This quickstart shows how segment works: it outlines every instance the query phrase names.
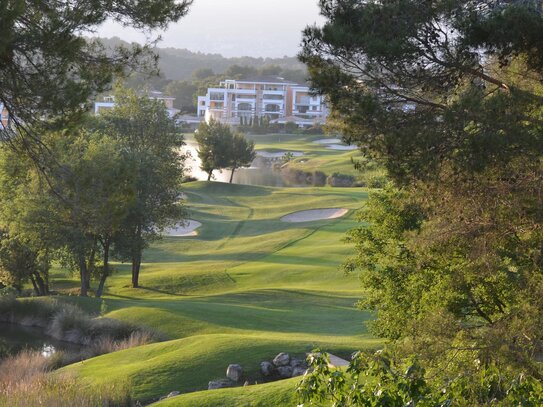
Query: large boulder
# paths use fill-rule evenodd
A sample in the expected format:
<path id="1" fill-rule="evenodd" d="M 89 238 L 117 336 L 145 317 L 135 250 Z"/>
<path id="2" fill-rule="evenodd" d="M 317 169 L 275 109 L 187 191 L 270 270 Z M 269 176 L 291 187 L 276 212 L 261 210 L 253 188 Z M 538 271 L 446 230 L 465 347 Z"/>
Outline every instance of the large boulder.
<path id="1" fill-rule="evenodd" d="M 293 368 L 290 366 L 281 366 L 277 368 L 278 373 L 281 378 L 288 378 L 292 377 L 293 373 Z"/>
<path id="2" fill-rule="evenodd" d="M 212 390 L 217 389 L 232 387 L 233 386 L 233 382 L 231 380 L 227 379 L 218 379 L 220 380 L 209 381 L 208 386 L 208 390 Z"/>
<path id="3" fill-rule="evenodd" d="M 261 361 L 260 368 L 261 374 L 264 376 L 268 376 L 272 374 L 274 370 L 274 366 L 271 362 L 267 361 L 263 361 L 262 363 Z"/>
<path id="4" fill-rule="evenodd" d="M 292 377 L 302 376 L 306 373 L 307 369 L 304 367 L 298 366 L 300 367 L 297 367 L 293 368 L 292 375 Z"/>
<path id="5" fill-rule="evenodd" d="M 290 355 L 286 353 L 282 352 L 281 351 L 273 360 L 273 364 L 278 367 L 282 366 L 286 366 L 289 365 L 290 361 Z"/>
<path id="6" fill-rule="evenodd" d="M 243 372 L 243 371 L 242 367 L 238 364 L 230 364 L 227 369 L 226 375 L 228 379 L 233 380 L 231 381 L 237 382 L 241 379 Z"/>
<path id="7" fill-rule="evenodd" d="M 294 368 L 298 367 L 302 367 L 306 366 L 306 362 L 302 360 L 294 358 L 292 358 L 290 362 L 290 366 Z"/>

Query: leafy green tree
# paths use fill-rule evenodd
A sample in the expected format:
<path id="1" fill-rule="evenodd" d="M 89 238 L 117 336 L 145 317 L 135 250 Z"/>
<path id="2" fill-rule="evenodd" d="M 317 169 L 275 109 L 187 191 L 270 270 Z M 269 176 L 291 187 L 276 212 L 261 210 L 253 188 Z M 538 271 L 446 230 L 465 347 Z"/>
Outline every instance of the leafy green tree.
<path id="1" fill-rule="evenodd" d="M 197 130 L 195 134 L 195 138 L 198 144 L 198 155 L 201 161 L 200 169 L 208 174 L 208 181 L 210 181 L 214 170 L 221 170 L 230 166 L 230 152 L 233 139 L 233 135 L 230 126 L 221 123 L 215 120 L 211 120 L 210 123 L 202 123 Z"/>
<path id="2" fill-rule="evenodd" d="M 390 340 L 402 356 L 416 353 L 437 381 L 464 375 L 474 388 L 480 371 L 492 367 L 541 381 L 543 372 L 536 360 L 540 354 L 541 306 L 541 286 L 543 200 L 537 192 L 542 184 L 543 133 L 541 127 L 543 88 L 542 14 L 540 2 L 486 2 L 438 1 L 425 8 L 415 1 L 388 2 L 347 0 L 341 1 L 323 0 L 319 3 L 326 22 L 324 26 L 306 28 L 301 59 L 308 64 L 314 88 L 327 97 L 336 127 L 371 158 L 383 163 L 395 186 L 373 196 L 361 217 L 366 226 L 350 233 L 358 254 L 346 267 L 360 272 L 366 294 L 361 306 L 377 311 L 377 318 L 371 327 L 377 334 Z M 492 400 L 471 393 L 464 405 L 484 405 Z M 507 405 L 503 394 L 497 399 Z"/>
<path id="3" fill-rule="evenodd" d="M 252 163 L 256 156 L 254 149 L 254 141 L 249 141 L 240 133 L 233 135 L 229 153 L 229 164 L 228 168 L 231 170 L 231 174 L 229 182 L 232 183 L 234 175 L 236 169 L 248 166 Z"/>
<path id="4" fill-rule="evenodd" d="M 183 177 L 185 156 L 179 151 L 184 144 L 182 135 L 176 126 L 174 120 L 170 119 L 162 102 L 152 100 L 146 97 L 138 97 L 135 92 L 119 89 L 116 94 L 116 106 L 105 114 L 100 116 L 98 123 L 106 133 L 115 139 L 121 150 L 120 157 L 130 168 L 132 187 L 134 191 L 134 199 L 116 237 L 116 252 L 132 262 L 132 287 L 138 288 L 143 249 L 148 246 L 149 242 L 159 237 L 158 233 L 166 227 L 182 221 L 185 214 L 179 199 L 181 181 Z"/>
<path id="5" fill-rule="evenodd" d="M 192 74 L 192 78 L 197 81 L 201 81 L 215 76 L 215 74 L 211 68 L 200 68 L 195 70 Z"/>
<path id="6" fill-rule="evenodd" d="M 170 96 L 175 97 L 174 106 L 184 112 L 192 113 L 196 113 L 195 96 L 197 94 L 198 88 L 197 86 L 188 81 L 172 81 L 167 85 L 165 89 L 165 93 Z"/>
<path id="7" fill-rule="evenodd" d="M 228 67 L 225 73 L 225 76 L 230 79 L 246 79 L 251 76 L 255 76 L 258 74 L 258 70 L 256 68 L 249 66 L 243 66 L 235 64 Z"/>
<path id="8" fill-rule="evenodd" d="M 41 249 L 28 240 L 11 234 L 5 231 L 0 230 L 0 282 L 5 286 L 10 286 L 15 288 L 20 291 L 25 283 L 31 281 L 36 296 L 44 296 L 49 294 L 49 271 L 51 264 L 51 259 L 46 249 Z"/>
<path id="9" fill-rule="evenodd" d="M 0 94 L 0 102 L 8 109 L 13 124 L 23 130 L 9 134 L 9 141 L 18 136 L 26 141 L 17 145 L 36 155 L 46 152 L 37 141 L 40 133 L 35 126 L 46 123 L 49 128 L 56 123 L 57 128 L 63 128 L 66 123 L 78 119 L 90 97 L 107 88 L 114 76 L 124 75 L 127 70 L 142 65 L 153 70 L 157 63 L 151 52 L 151 45 L 141 46 L 107 48 L 98 40 L 85 39 L 86 34 L 93 31 L 107 20 L 116 21 L 124 26 L 146 31 L 165 28 L 171 23 L 177 21 L 187 13 L 191 0 L 166 0 L 158 2 L 153 0 L 131 1 L 122 0 L 116 1 L 65 3 L 29 2 L 21 0 L 2 1 L 0 6 L 0 75 L 3 79 Z"/>
<path id="10" fill-rule="evenodd" d="M 92 132 L 82 129 L 69 147 L 66 142 L 61 141 L 54 146 L 63 163 L 70 170 L 62 177 L 58 173 L 55 179 L 60 179 L 55 186 L 56 190 L 60 191 L 60 196 L 67 196 L 68 200 L 57 200 L 57 206 L 52 210 L 59 210 L 64 212 L 73 219 L 73 228 L 99 243 L 102 255 L 101 266 L 98 270 L 99 276 L 98 286 L 95 293 L 98 298 L 102 295 L 107 277 L 111 275 L 110 259 L 115 237 L 122 228 L 125 220 L 134 204 L 136 195 L 133 169 L 130 162 L 122 158 L 122 146 L 116 139 L 101 132 Z"/>
<path id="11" fill-rule="evenodd" d="M 51 133 L 43 137 L 54 163 L 47 163 L 53 176 L 46 179 L 30 158 L 14 161 L 18 154 L 4 146 L 0 167 L 3 211 L 2 220 L 16 234 L 33 241 L 43 242 L 43 247 L 54 253 L 64 263 L 79 271 L 81 282 L 81 296 L 87 296 L 92 276 L 100 281 L 95 292 L 98 297 L 102 294 L 107 277 L 111 274 L 110 256 L 115 237 L 121 229 L 130 209 L 134 204 L 135 196 L 132 167 L 121 155 L 122 148 L 115 138 L 107 136 L 102 132 L 83 129 L 71 129 L 61 133 Z"/>

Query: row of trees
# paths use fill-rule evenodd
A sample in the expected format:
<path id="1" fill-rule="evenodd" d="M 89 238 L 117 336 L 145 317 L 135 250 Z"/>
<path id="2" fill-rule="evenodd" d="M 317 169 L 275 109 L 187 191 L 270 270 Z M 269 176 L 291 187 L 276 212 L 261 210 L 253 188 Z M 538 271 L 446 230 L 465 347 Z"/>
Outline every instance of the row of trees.
<path id="1" fill-rule="evenodd" d="M 106 280 L 111 273 L 111 258 L 130 262 L 132 266 L 132 286 L 138 288 L 143 249 L 166 227 L 182 220 L 184 212 L 179 196 L 185 158 L 179 151 L 183 144 L 183 139 L 174 122 L 168 115 L 162 103 L 137 96 L 134 92 L 119 90 L 116 96 L 116 107 L 98 117 L 87 117 L 84 121 L 65 130 L 43 134 L 41 141 L 49 153 L 43 159 L 47 169 L 46 173 L 31 159 L 20 155 L 6 142 L 0 147 L 0 163 L 0 282 L 19 287 L 26 281 L 31 280 L 37 295 L 45 295 L 49 291 L 47 274 L 53 260 L 78 272 L 81 281 L 80 294 L 87 297 L 93 279 L 99 282 L 94 292 L 98 297 L 102 295 Z"/>
<path id="2" fill-rule="evenodd" d="M 393 184 L 371 197 L 361 216 L 364 226 L 350 232 L 350 239 L 356 246 L 356 255 L 346 263 L 346 271 L 360 271 L 365 296 L 360 305 L 377 313 L 370 325 L 372 332 L 388 341 L 388 353 L 356 359 L 346 375 L 321 368 L 300 388 L 305 400 L 332 402 L 336 405 L 462 405 L 511 405 L 538 406 L 543 404 L 543 367 L 540 362 L 543 355 L 543 166 L 543 18 L 540 1 L 436 1 L 421 5 L 420 1 L 378 2 L 323 0 L 320 7 L 326 20 L 324 27 L 306 28 L 301 59 L 308 64 L 314 86 L 328 97 L 336 124 L 350 141 L 362 146 L 367 154 L 385 165 Z"/>
<path id="3" fill-rule="evenodd" d="M 195 138 L 198 143 L 198 155 L 201 161 L 200 169 L 208 174 L 208 181 L 212 179 L 213 173 L 216 170 L 229 169 L 231 173 L 229 182 L 232 183 L 235 171 L 239 168 L 249 166 L 255 158 L 254 142 L 246 139 L 243 134 L 232 132 L 231 127 L 211 119 L 210 123 L 202 123 L 197 130 L 195 134 Z"/>

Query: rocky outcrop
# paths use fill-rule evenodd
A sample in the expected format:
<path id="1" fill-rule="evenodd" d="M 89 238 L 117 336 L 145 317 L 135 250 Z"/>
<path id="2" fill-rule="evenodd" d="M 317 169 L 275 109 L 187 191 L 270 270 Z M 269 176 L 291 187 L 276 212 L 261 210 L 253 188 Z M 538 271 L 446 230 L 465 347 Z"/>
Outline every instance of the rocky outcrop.
<path id="1" fill-rule="evenodd" d="M 229 379 L 235 382 L 238 382 L 241 378 L 243 374 L 243 370 L 241 366 L 238 364 L 230 364 L 227 369 L 226 376 Z"/>
<path id="2" fill-rule="evenodd" d="M 260 365 L 260 371 L 263 376 L 267 377 L 273 374 L 275 367 L 271 362 L 267 361 L 263 361 Z"/>
<path id="3" fill-rule="evenodd" d="M 273 360 L 273 364 L 277 367 L 289 365 L 290 361 L 290 355 L 286 353 L 282 352 L 281 351 Z"/>
<path id="4" fill-rule="evenodd" d="M 209 381 L 208 386 L 208 390 L 213 390 L 217 389 L 233 387 L 235 383 L 228 379 L 221 379 L 217 380 Z"/>
<path id="5" fill-rule="evenodd" d="M 278 373 L 281 378 L 288 378 L 292 377 L 293 372 L 293 368 L 290 366 L 281 366 L 277 368 Z"/>

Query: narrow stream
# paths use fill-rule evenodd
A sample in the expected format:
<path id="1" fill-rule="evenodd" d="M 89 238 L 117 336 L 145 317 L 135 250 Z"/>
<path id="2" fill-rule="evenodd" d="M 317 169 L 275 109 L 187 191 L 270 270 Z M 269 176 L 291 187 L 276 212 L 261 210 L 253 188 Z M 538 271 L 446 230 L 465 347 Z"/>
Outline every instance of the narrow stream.
<path id="1" fill-rule="evenodd" d="M 16 354 L 22 350 L 26 349 L 39 351 L 45 356 L 50 356 L 59 351 L 66 351 L 77 352 L 82 348 L 78 345 L 57 340 L 44 334 L 41 329 L 0 322 L 0 359 L 10 355 Z"/>

